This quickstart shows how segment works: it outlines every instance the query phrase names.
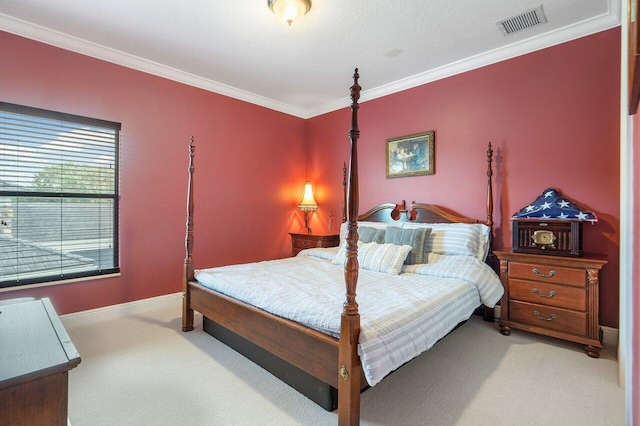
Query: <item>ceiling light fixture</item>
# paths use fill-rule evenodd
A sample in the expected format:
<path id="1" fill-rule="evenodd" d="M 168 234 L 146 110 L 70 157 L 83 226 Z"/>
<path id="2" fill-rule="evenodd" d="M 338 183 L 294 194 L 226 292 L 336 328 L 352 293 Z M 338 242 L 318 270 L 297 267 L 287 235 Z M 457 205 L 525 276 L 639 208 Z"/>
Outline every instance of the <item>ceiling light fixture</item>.
<path id="1" fill-rule="evenodd" d="M 293 22 L 305 15 L 311 8 L 311 0 L 268 0 L 268 5 L 269 7 L 277 17 L 280 20 L 291 26 Z"/>

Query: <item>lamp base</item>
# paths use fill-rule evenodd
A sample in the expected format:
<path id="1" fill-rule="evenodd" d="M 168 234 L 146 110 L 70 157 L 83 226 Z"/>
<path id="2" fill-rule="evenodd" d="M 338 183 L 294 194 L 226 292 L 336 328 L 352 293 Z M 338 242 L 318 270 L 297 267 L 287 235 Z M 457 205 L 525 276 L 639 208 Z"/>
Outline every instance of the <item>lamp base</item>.
<path id="1" fill-rule="evenodd" d="M 302 229 L 306 229 L 307 230 L 307 234 L 312 234 L 312 231 L 310 227 L 309 226 L 309 211 L 304 210 L 304 217 L 305 221 L 304 228 L 300 228 Z"/>

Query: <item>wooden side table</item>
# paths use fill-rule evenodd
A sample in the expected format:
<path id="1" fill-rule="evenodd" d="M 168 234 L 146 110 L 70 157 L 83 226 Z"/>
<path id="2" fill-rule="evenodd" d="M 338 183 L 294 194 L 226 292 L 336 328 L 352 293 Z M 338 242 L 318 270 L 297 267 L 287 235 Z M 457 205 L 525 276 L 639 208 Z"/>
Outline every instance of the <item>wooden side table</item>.
<path id="1" fill-rule="evenodd" d="M 320 247 L 335 247 L 339 245 L 339 235 L 335 234 L 327 235 L 319 235 L 300 233 L 290 233 L 292 240 L 292 255 L 295 256 L 303 249 Z"/>
<path id="2" fill-rule="evenodd" d="M 68 371 L 78 365 L 81 359 L 58 317 L 49 299 L 45 299 L 5 305 L 0 305 L 0 425 L 67 425 L 68 409 Z"/>
<path id="3" fill-rule="evenodd" d="M 512 328 L 523 330 L 584 344 L 587 355 L 598 358 L 602 348 L 599 321 L 599 271 L 608 262 L 604 256 L 596 255 L 587 255 L 580 257 L 567 257 L 518 253 L 504 250 L 494 252 L 500 263 L 500 277 L 505 290 L 500 306 L 500 315 L 499 326 L 502 334 L 509 335 Z"/>

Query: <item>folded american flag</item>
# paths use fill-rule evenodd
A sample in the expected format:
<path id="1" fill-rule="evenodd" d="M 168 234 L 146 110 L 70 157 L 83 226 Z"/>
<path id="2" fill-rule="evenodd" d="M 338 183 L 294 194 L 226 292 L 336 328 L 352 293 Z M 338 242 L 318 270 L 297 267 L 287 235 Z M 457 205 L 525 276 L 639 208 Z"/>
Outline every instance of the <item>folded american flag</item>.
<path id="1" fill-rule="evenodd" d="M 557 189 L 552 188 L 548 188 L 532 203 L 520 210 L 512 216 L 512 219 L 522 219 L 526 218 L 537 219 L 551 219 L 572 220 L 589 221 L 594 223 L 598 221 L 596 215 L 592 212 L 583 210 L 581 207 L 563 197 Z"/>

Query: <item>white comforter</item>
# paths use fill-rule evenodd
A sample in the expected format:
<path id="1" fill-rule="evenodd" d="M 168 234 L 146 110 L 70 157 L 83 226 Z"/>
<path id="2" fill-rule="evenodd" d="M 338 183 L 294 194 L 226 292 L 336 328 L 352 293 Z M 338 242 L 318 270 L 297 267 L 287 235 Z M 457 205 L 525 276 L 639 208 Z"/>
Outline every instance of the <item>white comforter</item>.
<path id="1" fill-rule="evenodd" d="M 487 265 L 475 258 L 467 256 L 442 256 L 430 255 L 428 264 L 404 266 L 400 276 L 360 270 L 357 287 L 357 300 L 361 317 L 361 327 L 358 350 L 367 381 L 372 387 L 389 373 L 431 347 L 454 328 L 458 323 L 469 318 L 481 302 L 490 307 L 495 306 L 504 292 L 498 277 Z M 202 285 L 277 315 L 287 318 L 336 337 L 340 331 L 340 318 L 345 297 L 344 267 L 331 263 L 338 249 L 312 249 L 302 251 L 297 257 L 247 264 L 233 265 L 195 271 L 196 278 Z"/>

